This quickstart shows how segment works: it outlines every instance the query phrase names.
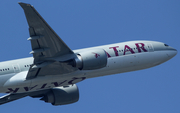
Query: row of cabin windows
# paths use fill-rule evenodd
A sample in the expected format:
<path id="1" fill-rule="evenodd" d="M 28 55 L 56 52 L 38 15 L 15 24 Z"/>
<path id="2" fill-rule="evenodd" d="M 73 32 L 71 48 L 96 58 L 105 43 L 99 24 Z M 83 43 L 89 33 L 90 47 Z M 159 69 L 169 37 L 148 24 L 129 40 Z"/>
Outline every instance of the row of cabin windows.
<path id="1" fill-rule="evenodd" d="M 8 68 L 4 68 L 6 69 L 0 69 L 0 72 L 5 71 L 11 70 Z M 25 67 L 30 67 L 32 65 L 25 65 Z M 14 66 L 14 68 L 15 68 L 15 67 Z"/>
<path id="2" fill-rule="evenodd" d="M 30 67 L 32 65 L 26 65 L 23 67 Z"/>
<path id="3" fill-rule="evenodd" d="M 11 70 L 8 68 L 4 68 L 6 69 L 0 69 L 0 72 L 5 71 Z M 30 67 L 32 65 L 25 65 L 25 67 Z M 14 66 L 14 68 L 15 68 L 15 67 Z"/>
<path id="4" fill-rule="evenodd" d="M 11 69 L 8 68 L 4 68 L 6 69 L 0 69 L 0 71 L 7 71 Z"/>

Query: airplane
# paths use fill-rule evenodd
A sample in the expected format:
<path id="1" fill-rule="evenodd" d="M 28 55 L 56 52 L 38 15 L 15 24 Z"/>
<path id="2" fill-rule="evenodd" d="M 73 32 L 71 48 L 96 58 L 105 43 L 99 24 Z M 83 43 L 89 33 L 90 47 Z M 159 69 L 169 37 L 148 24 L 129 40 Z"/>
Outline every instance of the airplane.
<path id="1" fill-rule="evenodd" d="M 127 72 L 145 69 L 156 66 L 165 62 L 171 59 L 177 54 L 177 50 L 166 44 L 161 42 L 153 41 L 138 40 L 112 44 L 100 46 L 81 49 L 75 50 L 71 50 L 46 22 L 31 4 L 19 2 L 19 5 L 23 8 L 29 27 L 29 31 L 30 37 L 27 39 L 31 42 L 32 50 L 30 54 L 34 55 L 31 57 L 13 60 L 8 61 L 0 62 L 0 93 L 6 93 L 5 96 L 0 97 L 0 105 L 19 99 L 24 97 L 29 96 L 33 98 L 39 98 L 46 103 L 50 103 L 55 106 L 69 104 L 77 102 L 79 99 L 79 90 L 76 84 L 77 83 L 90 78 Z"/>

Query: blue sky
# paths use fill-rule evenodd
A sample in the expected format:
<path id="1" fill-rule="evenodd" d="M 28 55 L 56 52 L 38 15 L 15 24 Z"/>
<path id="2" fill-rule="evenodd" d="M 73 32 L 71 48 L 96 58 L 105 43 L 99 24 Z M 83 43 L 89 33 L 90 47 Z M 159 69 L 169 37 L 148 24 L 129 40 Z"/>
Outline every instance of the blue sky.
<path id="1" fill-rule="evenodd" d="M 77 49 L 126 41 L 135 40 L 150 40 L 164 42 L 180 51 L 180 1 L 178 0 L 108 0 L 77 0 L 79 1 L 71 0 L 58 0 L 54 1 L 46 0 L 41 1 L 33 0 L 25 0 L 22 2 L 31 3 L 47 22 L 72 50 Z M 180 82 L 179 53 L 174 58 L 158 66 L 143 70 L 89 79 L 77 84 L 80 91 L 80 100 L 76 103 L 68 105 L 55 107 L 42 101 L 28 97 L 0 106 L 0 112 L 2 111 L 8 113 L 12 112 L 16 113 L 23 112 L 29 113 L 36 112 L 50 113 L 51 112 L 63 112 L 70 113 L 74 112 L 81 113 L 97 113 L 101 112 L 106 113 L 153 113 L 153 112 L 160 113 L 180 113 Z M 19 1 L 11 0 L 1 0 L 0 15 L 0 50 L 1 54 L 0 61 L 3 61 L 32 56 L 29 53 L 31 50 L 30 42 L 26 40 L 29 36 L 28 27 L 23 10 L 17 3 Z"/>

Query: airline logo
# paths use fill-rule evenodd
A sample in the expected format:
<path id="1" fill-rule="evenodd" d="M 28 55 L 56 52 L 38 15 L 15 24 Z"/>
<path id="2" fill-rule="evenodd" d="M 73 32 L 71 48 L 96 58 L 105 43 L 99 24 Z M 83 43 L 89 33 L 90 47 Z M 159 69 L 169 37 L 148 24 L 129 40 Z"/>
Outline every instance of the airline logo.
<path id="1" fill-rule="evenodd" d="M 95 53 L 95 58 L 101 57 L 100 56 L 100 55 L 96 53 L 92 52 L 94 55 Z"/>

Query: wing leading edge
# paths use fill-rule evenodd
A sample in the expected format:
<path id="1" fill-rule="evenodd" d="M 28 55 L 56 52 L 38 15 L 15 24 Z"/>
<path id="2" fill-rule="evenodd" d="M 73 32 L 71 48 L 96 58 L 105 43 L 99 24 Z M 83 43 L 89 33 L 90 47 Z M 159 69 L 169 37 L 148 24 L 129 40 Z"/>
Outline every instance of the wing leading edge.
<path id="1" fill-rule="evenodd" d="M 27 77 L 28 80 L 37 76 L 46 74 L 47 76 L 47 68 L 49 68 L 48 70 L 48 74 L 58 74 L 59 72 L 64 73 L 66 73 L 71 72 L 77 70 L 72 67 L 61 62 L 67 61 L 76 57 L 76 56 L 74 53 L 63 41 L 53 30 L 47 23 L 40 15 L 35 9 L 32 5 L 24 3 L 19 3 L 22 8 L 23 8 L 29 27 L 29 31 L 30 37 L 27 39 L 31 41 L 32 51 L 29 53 L 33 54 L 34 59 L 34 63 L 33 64 L 30 68 Z M 62 70 L 56 72 L 52 71 L 51 72 L 51 68 L 57 68 Z"/>

